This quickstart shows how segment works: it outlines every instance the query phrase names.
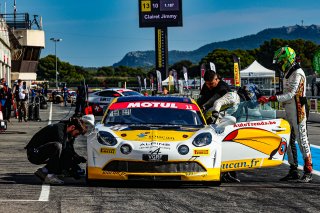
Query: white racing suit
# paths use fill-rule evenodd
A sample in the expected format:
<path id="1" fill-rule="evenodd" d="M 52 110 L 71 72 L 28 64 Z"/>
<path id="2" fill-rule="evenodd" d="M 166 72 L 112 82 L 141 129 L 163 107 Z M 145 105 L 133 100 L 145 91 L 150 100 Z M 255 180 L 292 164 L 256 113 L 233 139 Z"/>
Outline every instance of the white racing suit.
<path id="1" fill-rule="evenodd" d="M 217 119 L 221 108 L 224 109 L 232 106 L 233 111 L 229 114 L 231 114 L 236 111 L 240 102 L 240 98 L 237 92 L 228 92 L 223 96 L 215 101 L 213 105 L 208 111 L 212 112 L 213 116 L 214 116 L 215 113 L 215 119 Z"/>
<path id="2" fill-rule="evenodd" d="M 312 166 L 311 151 L 309 142 L 307 134 L 307 111 L 306 88 L 306 78 L 303 70 L 300 68 L 293 71 L 291 70 L 288 71 L 283 79 L 283 94 L 278 95 L 276 96 L 278 101 L 283 103 L 285 110 L 286 114 L 286 118 L 290 124 L 290 125 L 293 130 L 294 137 L 298 143 L 303 156 L 304 162 L 304 173 L 312 173 Z M 291 166 L 297 167 L 296 154 L 291 146 L 289 146 L 288 151 L 288 159 Z"/>

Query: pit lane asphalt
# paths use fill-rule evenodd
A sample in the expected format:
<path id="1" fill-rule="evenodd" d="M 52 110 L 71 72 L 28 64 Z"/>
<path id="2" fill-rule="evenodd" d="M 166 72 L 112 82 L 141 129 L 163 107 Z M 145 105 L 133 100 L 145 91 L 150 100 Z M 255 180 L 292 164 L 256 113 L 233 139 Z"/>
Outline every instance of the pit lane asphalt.
<path id="1" fill-rule="evenodd" d="M 49 108 L 41 111 L 42 122 L 23 122 L 19 123 L 14 118 L 5 133 L 0 134 L 0 212 L 210 212 L 320 212 L 320 178 L 316 174 L 312 183 L 306 184 L 282 182 L 278 180 L 288 172 L 288 166 L 284 164 L 278 167 L 248 171 L 238 172 L 241 183 L 224 183 L 219 187 L 211 187 L 188 185 L 181 186 L 155 183 L 142 183 L 107 185 L 88 187 L 83 179 L 75 181 L 71 178 L 66 178 L 64 186 L 52 186 L 42 185 L 41 181 L 32 174 L 39 167 L 28 162 L 24 148 L 35 132 L 48 124 L 50 103 Z M 74 108 L 65 107 L 54 103 L 52 122 L 69 117 L 73 114 Z M 312 144 L 319 146 L 319 123 L 309 123 L 309 138 Z M 76 151 L 86 156 L 85 138 L 81 136 L 76 143 Z"/>

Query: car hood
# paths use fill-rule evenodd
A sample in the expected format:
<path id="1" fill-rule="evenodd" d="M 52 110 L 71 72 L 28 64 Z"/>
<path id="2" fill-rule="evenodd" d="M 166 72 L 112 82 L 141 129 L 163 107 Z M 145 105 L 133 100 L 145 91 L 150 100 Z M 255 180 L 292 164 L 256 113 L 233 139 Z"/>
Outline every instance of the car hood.
<path id="1" fill-rule="evenodd" d="M 147 142 L 156 141 L 163 142 L 182 141 L 190 139 L 190 138 L 200 130 L 199 128 L 179 128 L 179 130 L 161 129 L 132 129 L 128 126 L 120 128 L 119 129 L 119 125 L 117 128 L 111 127 L 109 128 L 103 127 L 107 130 L 113 133 L 119 138 L 124 139 L 122 140 L 140 141 Z"/>

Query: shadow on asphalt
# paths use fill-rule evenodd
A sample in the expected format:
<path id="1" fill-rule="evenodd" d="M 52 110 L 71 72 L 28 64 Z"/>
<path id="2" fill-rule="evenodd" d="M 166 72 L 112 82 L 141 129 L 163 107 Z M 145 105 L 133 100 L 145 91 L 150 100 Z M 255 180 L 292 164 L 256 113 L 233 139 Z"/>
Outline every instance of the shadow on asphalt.
<path id="1" fill-rule="evenodd" d="M 60 178 L 65 181 L 63 186 L 74 187 L 96 187 L 119 188 L 207 188 L 207 186 L 200 184 L 194 184 L 175 182 L 167 182 L 145 181 L 96 181 L 93 183 L 87 184 L 84 177 L 78 180 L 76 180 L 71 177 Z M 42 185 L 42 181 L 37 177 L 33 174 L 27 173 L 9 173 L 1 175 L 0 180 L 0 184 L 15 184 L 36 185 Z"/>
<path id="2" fill-rule="evenodd" d="M 90 187 L 99 187 L 120 188 L 164 188 L 162 189 L 168 188 L 172 189 L 177 188 L 208 188 L 209 186 L 199 183 L 187 183 L 171 181 L 121 181 L 96 181 L 94 182 L 89 184 Z"/>
<path id="3" fill-rule="evenodd" d="M 90 183 L 90 185 L 87 184 L 84 177 L 78 180 L 76 180 L 70 177 L 61 178 L 66 182 L 63 186 L 74 187 L 95 187 L 118 188 L 158 188 L 164 189 L 195 188 L 199 188 L 218 187 L 216 186 L 209 186 L 201 184 L 190 183 L 172 182 L 141 181 L 97 181 Z M 265 181 L 243 181 L 240 183 L 224 183 L 219 187 L 236 188 L 249 188 L 272 189 L 296 189 L 305 190 L 316 189 L 320 190 L 320 181 L 314 181 L 310 183 L 283 182 L 280 181 L 276 182 L 263 180 Z M 42 181 L 37 177 L 33 174 L 27 173 L 9 173 L 3 174 L 0 178 L 0 184 L 15 184 L 38 185 L 42 185 Z"/>
<path id="4" fill-rule="evenodd" d="M 3 184 L 20 184 L 37 185 L 41 185 L 42 183 L 42 181 L 33 174 L 27 173 L 9 173 L 5 174 L 2 174 L 0 178 L 0 183 Z"/>
<path id="5" fill-rule="evenodd" d="M 0 133 L 1 134 L 27 134 L 27 132 L 17 131 L 6 130 L 6 131 Z"/>

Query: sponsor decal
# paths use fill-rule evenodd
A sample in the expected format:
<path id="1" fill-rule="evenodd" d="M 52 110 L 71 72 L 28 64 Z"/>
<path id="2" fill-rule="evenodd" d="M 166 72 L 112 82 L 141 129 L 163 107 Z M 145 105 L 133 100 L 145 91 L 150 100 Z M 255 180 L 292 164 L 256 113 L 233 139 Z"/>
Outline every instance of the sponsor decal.
<path id="1" fill-rule="evenodd" d="M 210 150 L 208 149 L 197 149 L 193 150 L 193 155 L 198 156 L 209 156 L 210 154 Z"/>
<path id="2" fill-rule="evenodd" d="M 109 102 L 107 103 L 111 102 L 111 98 L 107 97 L 102 97 L 104 98 L 100 98 L 100 102 Z"/>
<path id="3" fill-rule="evenodd" d="M 278 152 L 280 155 L 284 155 L 286 153 L 287 147 L 287 140 L 284 138 L 283 137 L 279 147 Z"/>
<path id="4" fill-rule="evenodd" d="M 199 111 L 199 108 L 194 104 L 187 103 L 169 102 L 159 102 L 147 101 L 143 102 L 141 101 L 138 101 L 134 102 L 127 102 L 115 103 L 110 106 L 110 110 L 132 108 L 168 108 L 173 109 L 192 110 Z"/>
<path id="5" fill-rule="evenodd" d="M 101 149 L 100 147 L 100 153 L 103 154 L 110 154 L 115 155 L 116 153 L 116 149 L 106 148 L 102 147 Z"/>
<path id="6" fill-rule="evenodd" d="M 151 136 L 150 134 L 149 139 L 153 140 L 157 139 L 158 140 L 175 140 L 175 138 L 174 137 L 166 136 L 152 135 Z"/>
<path id="7" fill-rule="evenodd" d="M 310 155 L 311 152 L 310 147 L 307 136 L 307 128 L 305 124 L 307 123 L 305 122 L 303 122 L 298 125 L 300 134 L 300 142 L 303 149 L 303 152 L 305 152 L 306 156 Z"/>
<path id="8" fill-rule="evenodd" d="M 260 167 L 260 165 L 262 161 L 261 159 L 257 159 L 253 158 L 253 159 L 244 160 L 226 161 L 222 162 L 221 167 L 221 169 L 225 170 L 240 169 L 245 169 L 256 168 Z"/>
<path id="9" fill-rule="evenodd" d="M 266 125 L 272 125 L 276 124 L 276 121 L 262 121 L 258 122 L 250 122 L 242 123 L 234 124 L 234 127 L 252 127 Z"/>
<path id="10" fill-rule="evenodd" d="M 144 132 L 146 133 L 141 133 L 137 135 L 139 138 L 143 138 L 149 134 L 151 132 Z"/>
<path id="11" fill-rule="evenodd" d="M 168 159 L 168 155 L 162 155 L 160 149 L 162 148 L 158 148 L 152 151 L 149 151 L 150 154 L 144 154 L 142 155 L 142 159 L 146 161 L 167 161 Z"/>
<path id="12" fill-rule="evenodd" d="M 117 125 L 119 124 L 112 126 L 109 128 L 114 131 L 121 131 L 128 128 L 128 125 L 123 125 L 121 124 Z"/>
<path id="13" fill-rule="evenodd" d="M 203 176 L 203 177 L 207 176 L 207 172 L 186 172 L 185 175 L 188 176 Z"/>
<path id="14" fill-rule="evenodd" d="M 263 129 L 255 128 L 240 128 L 242 129 L 237 129 L 229 133 L 223 140 L 223 142 L 233 142 L 238 143 L 251 148 L 267 155 L 269 155 L 269 159 L 272 159 L 281 146 L 282 138 L 278 135 L 276 134 Z"/>
<path id="15" fill-rule="evenodd" d="M 139 148 L 140 149 L 148 149 L 159 148 L 166 149 L 170 150 L 170 145 L 169 143 L 153 142 L 142 142 L 144 143 L 140 143 Z"/>
<path id="16" fill-rule="evenodd" d="M 119 171 L 121 172 L 117 171 L 103 171 L 102 174 L 105 175 L 114 175 L 125 176 L 126 174 L 126 172 L 123 172 Z"/>

